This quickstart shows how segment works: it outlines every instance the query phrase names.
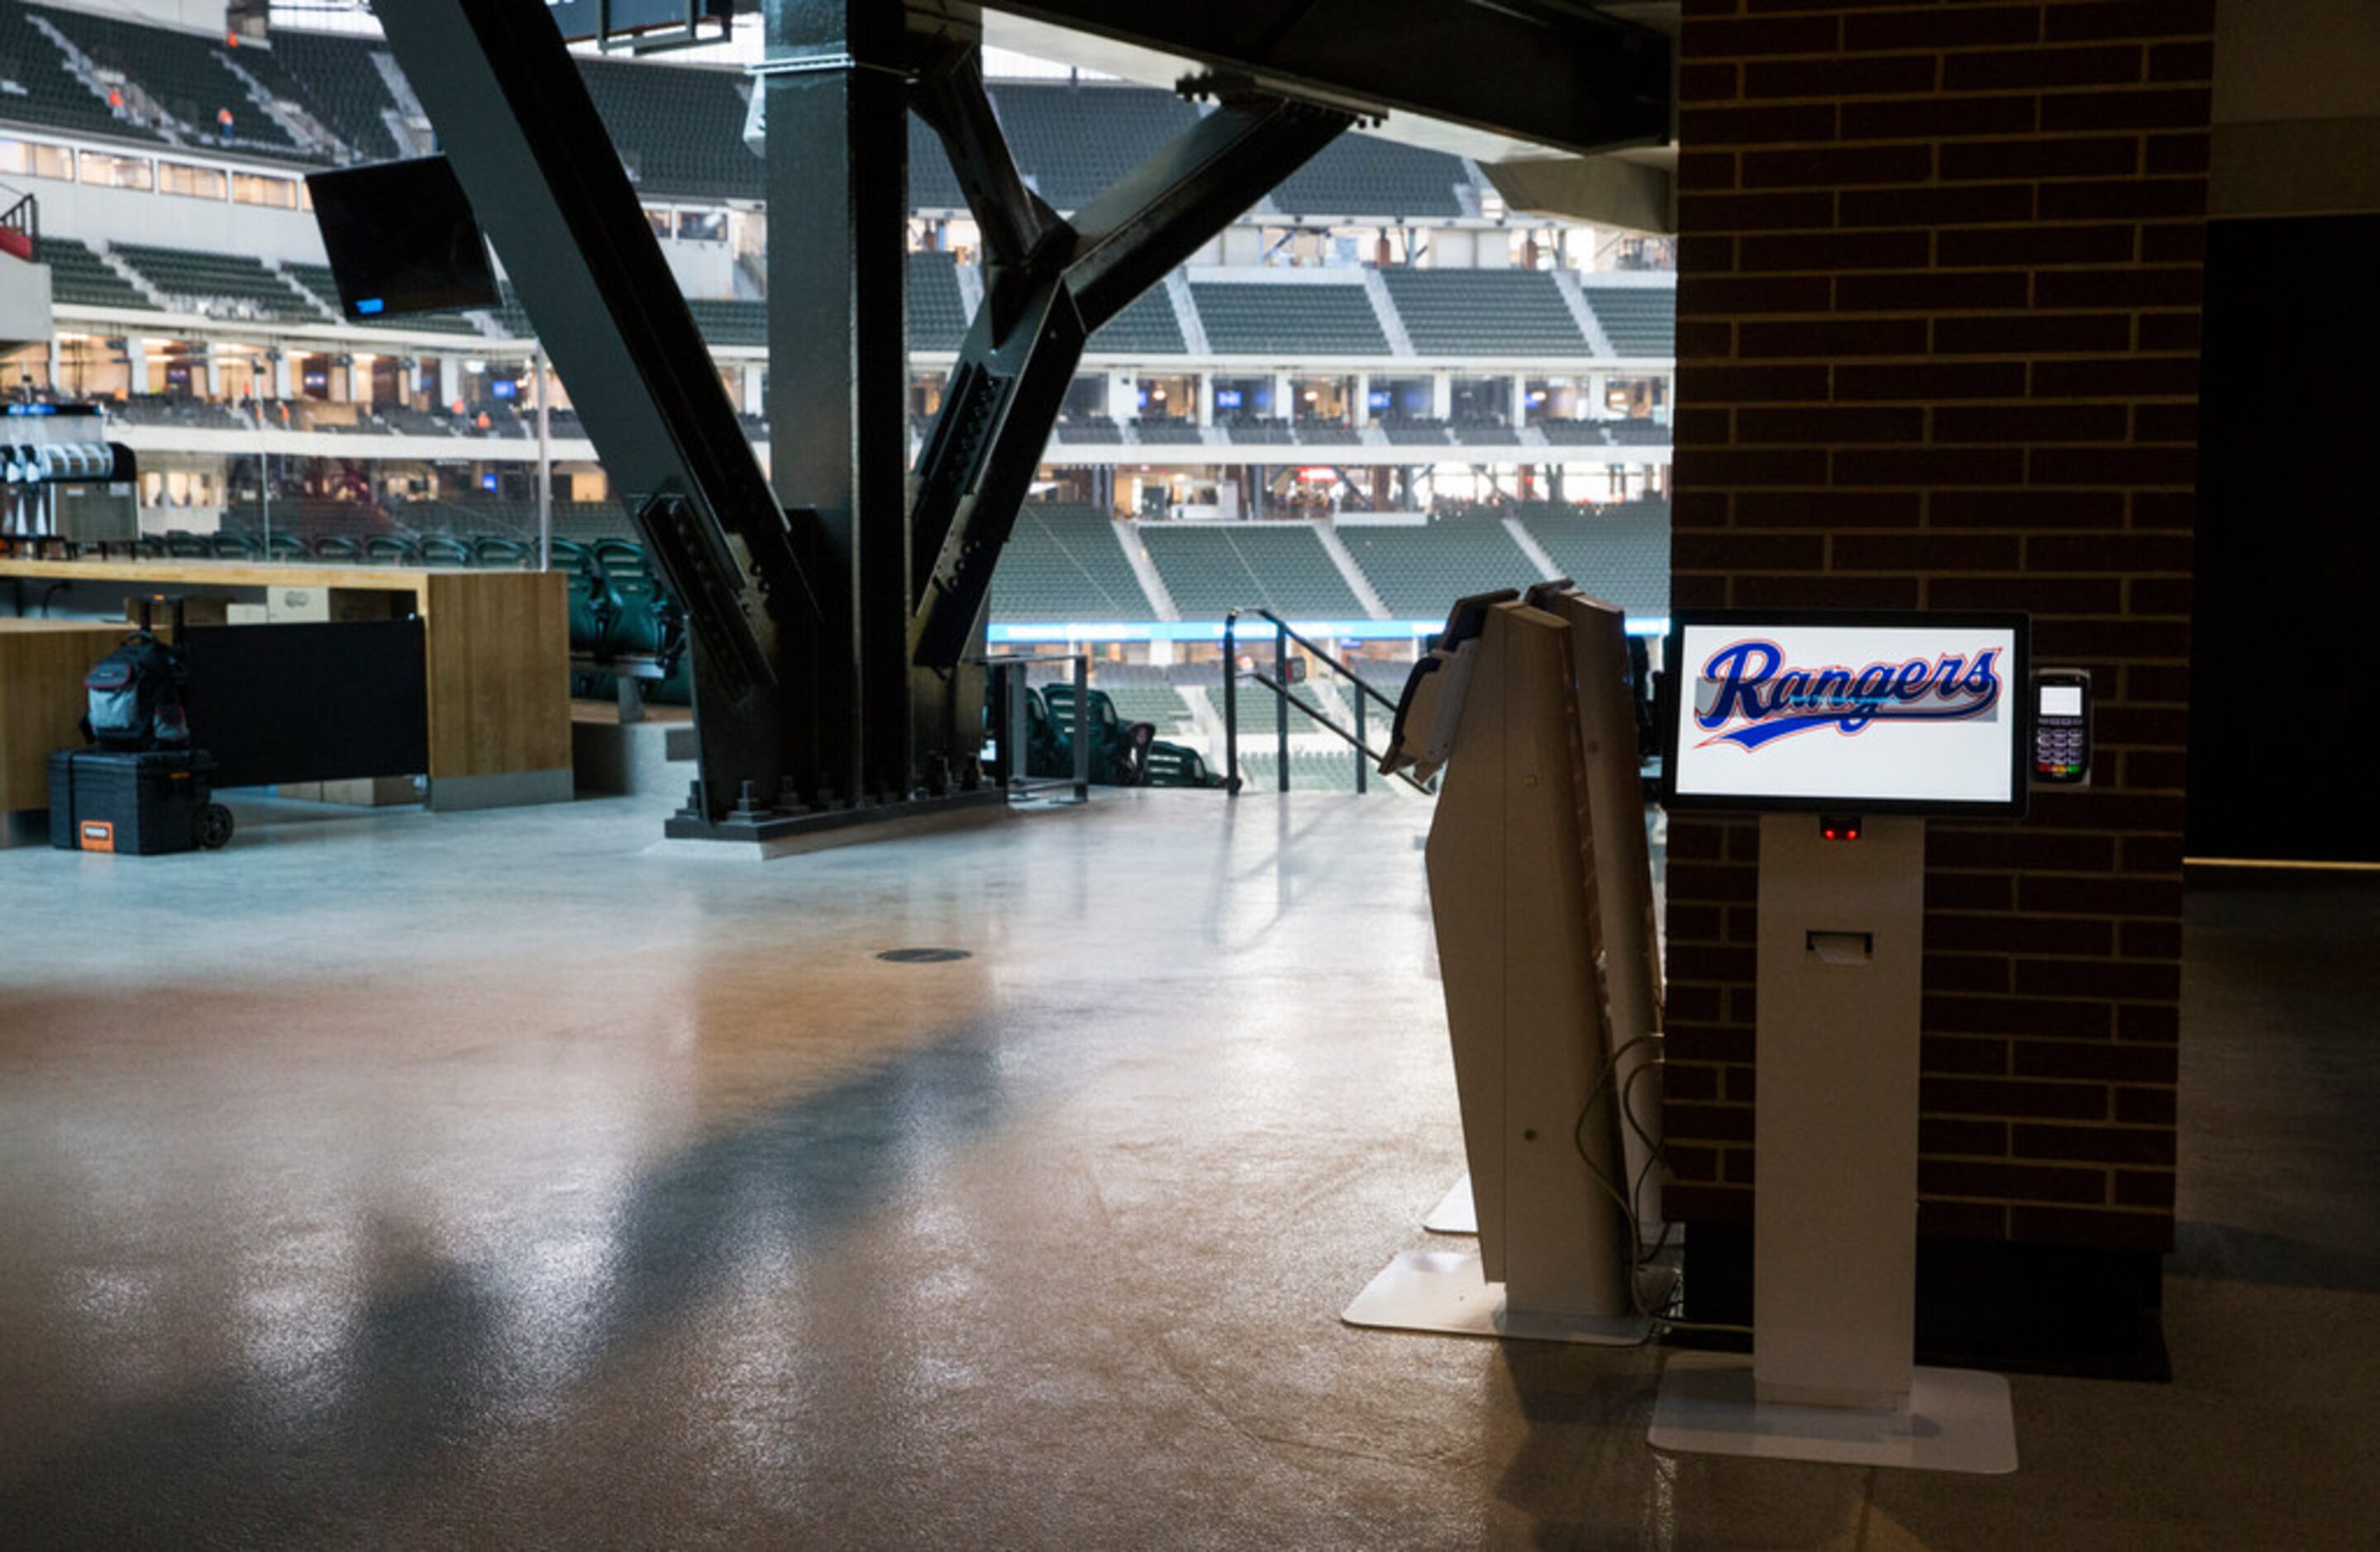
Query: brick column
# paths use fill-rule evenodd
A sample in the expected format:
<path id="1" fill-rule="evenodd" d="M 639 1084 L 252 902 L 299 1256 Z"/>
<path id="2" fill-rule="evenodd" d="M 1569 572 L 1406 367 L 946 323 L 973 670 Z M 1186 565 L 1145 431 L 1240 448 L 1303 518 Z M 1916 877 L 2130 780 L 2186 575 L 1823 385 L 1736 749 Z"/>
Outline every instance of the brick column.
<path id="1" fill-rule="evenodd" d="M 1932 825 L 1928 851 L 1920 1223 L 1935 1236 L 2156 1253 L 2171 1244 L 2187 649 L 2213 19 L 2212 0 L 1930 5 L 1684 0 L 1674 599 L 1689 606 L 2030 610 L 2039 663 L 2094 671 L 2100 759 L 2091 790 L 2038 794 L 2025 823 Z M 1747 1223 L 1753 1181 L 1755 825 L 1680 818 L 1669 849 L 1670 1211 L 1692 1225 Z"/>

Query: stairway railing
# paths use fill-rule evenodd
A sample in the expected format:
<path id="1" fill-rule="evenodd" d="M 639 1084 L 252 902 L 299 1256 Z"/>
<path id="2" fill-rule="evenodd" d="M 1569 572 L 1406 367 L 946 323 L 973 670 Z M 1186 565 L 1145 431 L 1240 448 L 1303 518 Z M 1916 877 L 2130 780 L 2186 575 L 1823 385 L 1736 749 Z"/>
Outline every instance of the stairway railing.
<path id="1" fill-rule="evenodd" d="M 1236 798 L 1244 785 L 1239 765 L 1238 683 L 1243 674 L 1237 651 L 1239 624 L 1244 612 L 1251 612 L 1272 626 L 1273 649 L 1272 674 L 1251 667 L 1244 675 L 1274 694 L 1278 787 L 1283 794 L 1291 790 L 1289 717 L 1293 707 L 1355 751 L 1354 792 L 1367 793 L 1369 773 L 1385 754 L 1367 745 L 1367 703 L 1376 703 L 1389 713 L 1391 727 L 1398 706 L 1328 649 L 1296 631 L 1268 608 L 1248 612 L 1233 609 L 1225 618 L 1223 640 L 1223 690 L 1228 792 Z M 1314 705 L 1292 693 L 1291 643 L 1354 685 L 1354 728 L 1345 727 Z M 1399 771 L 1397 779 L 1427 795 L 1435 788 Z"/>

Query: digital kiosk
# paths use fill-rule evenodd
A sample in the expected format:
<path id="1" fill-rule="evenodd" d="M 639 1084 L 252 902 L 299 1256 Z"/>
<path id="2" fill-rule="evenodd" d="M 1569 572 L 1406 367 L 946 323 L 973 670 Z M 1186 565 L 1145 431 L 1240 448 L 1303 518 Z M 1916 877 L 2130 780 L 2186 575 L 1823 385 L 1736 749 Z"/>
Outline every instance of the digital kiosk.
<path id="1" fill-rule="evenodd" d="M 2030 631 L 2024 615 L 1680 612 L 1673 618 L 1662 708 L 1665 804 L 1672 810 L 1759 814 L 1753 1353 L 1751 1358 L 1682 1352 L 1668 1363 L 1650 1437 L 1661 1449 L 1988 1473 L 2013 1472 L 2017 1462 L 2008 1384 L 1996 1375 L 1915 1366 L 1913 1331 L 1925 818 L 2022 817 L 2032 760 Z"/>
<path id="2" fill-rule="evenodd" d="M 1645 1340 L 1662 1290 L 1643 1288 L 1627 1201 L 1633 1182 L 1648 1178 L 1658 1134 L 1658 1085 L 1633 1081 L 1657 1073 L 1658 974 L 1624 620 L 1620 612 L 1561 585 L 1543 585 L 1524 599 L 1509 592 L 1463 600 L 1404 690 L 1384 771 L 1446 772 L 1426 849 L 1429 889 L 1479 1243 L 1477 1254 L 1420 1250 L 1398 1255 L 1343 1313 L 1351 1325 L 1623 1345 Z"/>

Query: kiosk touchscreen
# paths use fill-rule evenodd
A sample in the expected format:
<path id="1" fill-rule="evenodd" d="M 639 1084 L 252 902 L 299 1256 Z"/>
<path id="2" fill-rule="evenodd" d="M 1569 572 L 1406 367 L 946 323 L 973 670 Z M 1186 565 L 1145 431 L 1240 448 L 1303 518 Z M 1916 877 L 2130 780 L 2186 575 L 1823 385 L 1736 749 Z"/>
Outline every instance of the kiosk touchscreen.
<path id="1" fill-rule="evenodd" d="M 1664 709 L 1664 804 L 1674 809 L 1763 812 L 1842 809 L 1850 813 L 2018 818 L 2025 811 L 2031 755 L 2026 735 L 2031 634 L 2024 615 L 1957 613 L 1818 614 L 1682 612 L 1674 617 L 1667 651 L 1669 697 Z"/>

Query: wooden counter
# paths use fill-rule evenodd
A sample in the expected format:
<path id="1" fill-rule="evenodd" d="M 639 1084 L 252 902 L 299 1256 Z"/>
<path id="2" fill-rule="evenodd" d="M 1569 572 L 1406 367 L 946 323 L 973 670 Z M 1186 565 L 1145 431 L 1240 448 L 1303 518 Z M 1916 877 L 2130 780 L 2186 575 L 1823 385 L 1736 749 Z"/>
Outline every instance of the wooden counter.
<path id="1" fill-rule="evenodd" d="M 79 724 L 88 704 L 82 678 L 124 638 L 128 627 L 119 624 L 0 618 L 0 813 L 47 807 L 47 758 L 53 750 L 83 745 Z"/>
<path id="2" fill-rule="evenodd" d="M 422 618 L 427 654 L 431 806 L 446 809 L 567 800 L 571 795 L 567 602 L 564 576 L 557 572 L 317 565 L 193 560 L 0 560 L 0 579 L 58 580 L 193 597 L 269 588 L 326 589 L 335 612 L 343 595 L 372 595 Z M 128 629 L 118 624 L 97 626 L 97 650 L 77 669 L 59 667 L 78 649 L 57 644 L 30 649 L 25 675 L 0 671 L 0 737 L 15 738 L 21 698 L 27 736 L 52 737 L 42 752 L 74 742 L 74 720 L 81 714 L 80 678 Z M 57 687 L 49 679 L 64 674 L 74 707 L 63 739 L 40 732 Z M 27 806 L 10 795 L 0 807 L 41 806 L 45 796 Z M 48 622 L 0 620 L 0 626 L 39 626 Z M 17 630 L 29 643 L 46 633 Z"/>

